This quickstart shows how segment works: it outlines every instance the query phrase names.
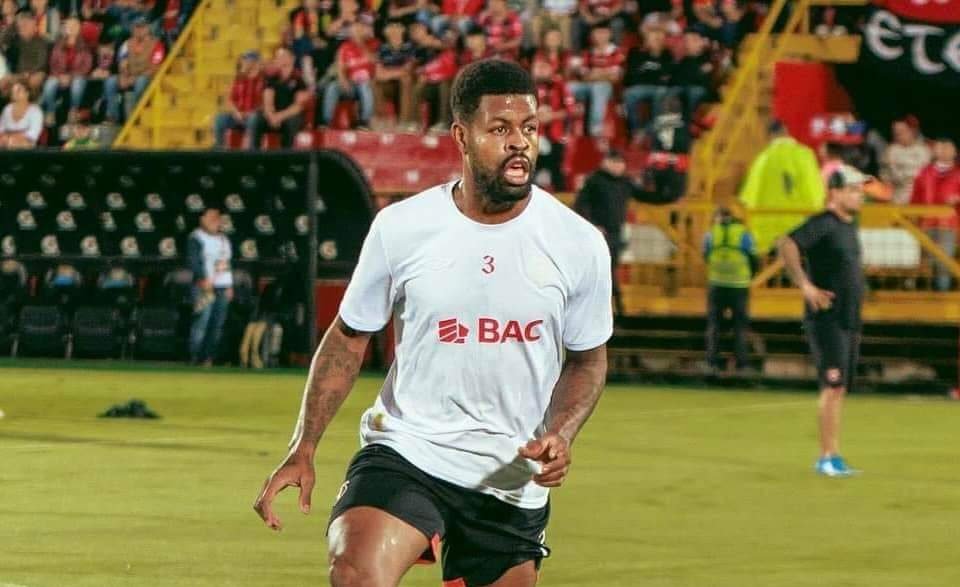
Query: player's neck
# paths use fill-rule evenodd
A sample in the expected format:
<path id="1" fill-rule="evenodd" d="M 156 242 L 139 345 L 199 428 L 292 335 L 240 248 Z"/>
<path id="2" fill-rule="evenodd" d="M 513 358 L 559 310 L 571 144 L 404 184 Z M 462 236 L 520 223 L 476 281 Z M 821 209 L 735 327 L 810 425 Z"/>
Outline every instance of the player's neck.
<path id="1" fill-rule="evenodd" d="M 525 210 L 531 198 L 530 193 L 522 200 L 510 202 L 497 202 L 478 192 L 474 184 L 466 179 L 454 184 L 452 196 L 455 204 L 462 214 L 473 221 L 484 224 L 498 224 L 510 221 L 518 216 Z"/>

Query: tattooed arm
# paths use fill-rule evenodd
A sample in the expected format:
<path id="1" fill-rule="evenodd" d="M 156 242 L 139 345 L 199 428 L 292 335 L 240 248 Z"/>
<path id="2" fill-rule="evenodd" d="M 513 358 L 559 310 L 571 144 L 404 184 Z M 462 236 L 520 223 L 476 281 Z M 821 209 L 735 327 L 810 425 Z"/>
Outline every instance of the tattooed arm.
<path id="1" fill-rule="evenodd" d="M 306 384 L 298 420 L 286 459 L 268 478 L 254 506 L 255 510 L 270 528 L 280 530 L 281 522 L 272 509 L 272 501 L 280 491 L 289 486 L 300 487 L 300 509 L 305 514 L 309 512 L 312 488 L 315 480 L 313 461 L 316 445 L 353 386 L 372 333 L 359 332 L 349 327 L 338 317 L 328 330 L 314 355 Z"/>
<path id="2" fill-rule="evenodd" d="M 601 346 L 594 349 L 580 352 L 568 351 L 562 371 L 554 390 L 545 420 L 545 433 L 520 449 L 520 456 L 543 463 L 541 471 L 532 478 L 537 483 L 546 487 L 555 487 L 562 484 L 569 470 L 571 462 L 570 448 L 576 436 L 593 411 L 600 397 L 605 381 L 607 368 L 606 347 Z"/>

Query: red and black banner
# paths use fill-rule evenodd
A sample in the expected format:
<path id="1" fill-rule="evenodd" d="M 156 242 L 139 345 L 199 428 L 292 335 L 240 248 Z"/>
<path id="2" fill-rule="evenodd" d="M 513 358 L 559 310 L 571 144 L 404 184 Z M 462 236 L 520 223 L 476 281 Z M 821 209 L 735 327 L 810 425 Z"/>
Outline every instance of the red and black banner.
<path id="1" fill-rule="evenodd" d="M 860 61 L 862 65 L 878 70 L 888 76 L 926 81 L 947 88 L 960 88 L 960 0 L 874 0 L 874 6 L 870 6 L 863 34 Z"/>

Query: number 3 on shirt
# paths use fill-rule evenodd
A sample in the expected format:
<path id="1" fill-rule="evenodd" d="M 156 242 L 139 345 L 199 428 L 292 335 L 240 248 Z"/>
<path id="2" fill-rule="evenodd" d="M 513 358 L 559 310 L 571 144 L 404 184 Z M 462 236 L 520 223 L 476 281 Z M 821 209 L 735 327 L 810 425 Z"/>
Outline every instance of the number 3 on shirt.
<path id="1" fill-rule="evenodd" d="M 494 272 L 495 268 L 494 261 L 495 261 L 494 257 L 488 255 L 483 257 L 483 263 L 482 272 L 486 274 L 490 274 Z"/>

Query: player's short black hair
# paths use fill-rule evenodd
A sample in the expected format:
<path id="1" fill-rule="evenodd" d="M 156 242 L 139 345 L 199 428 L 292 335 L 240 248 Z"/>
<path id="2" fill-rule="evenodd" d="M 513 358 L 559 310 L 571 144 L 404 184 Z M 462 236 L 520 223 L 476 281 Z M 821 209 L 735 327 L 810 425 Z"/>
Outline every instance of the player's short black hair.
<path id="1" fill-rule="evenodd" d="M 469 121 L 476 112 L 483 96 L 490 95 L 536 95 L 536 87 L 529 72 L 516 63 L 497 59 L 484 59 L 470 64 L 463 68 L 455 79 L 451 94 L 451 107 L 455 120 Z"/>

